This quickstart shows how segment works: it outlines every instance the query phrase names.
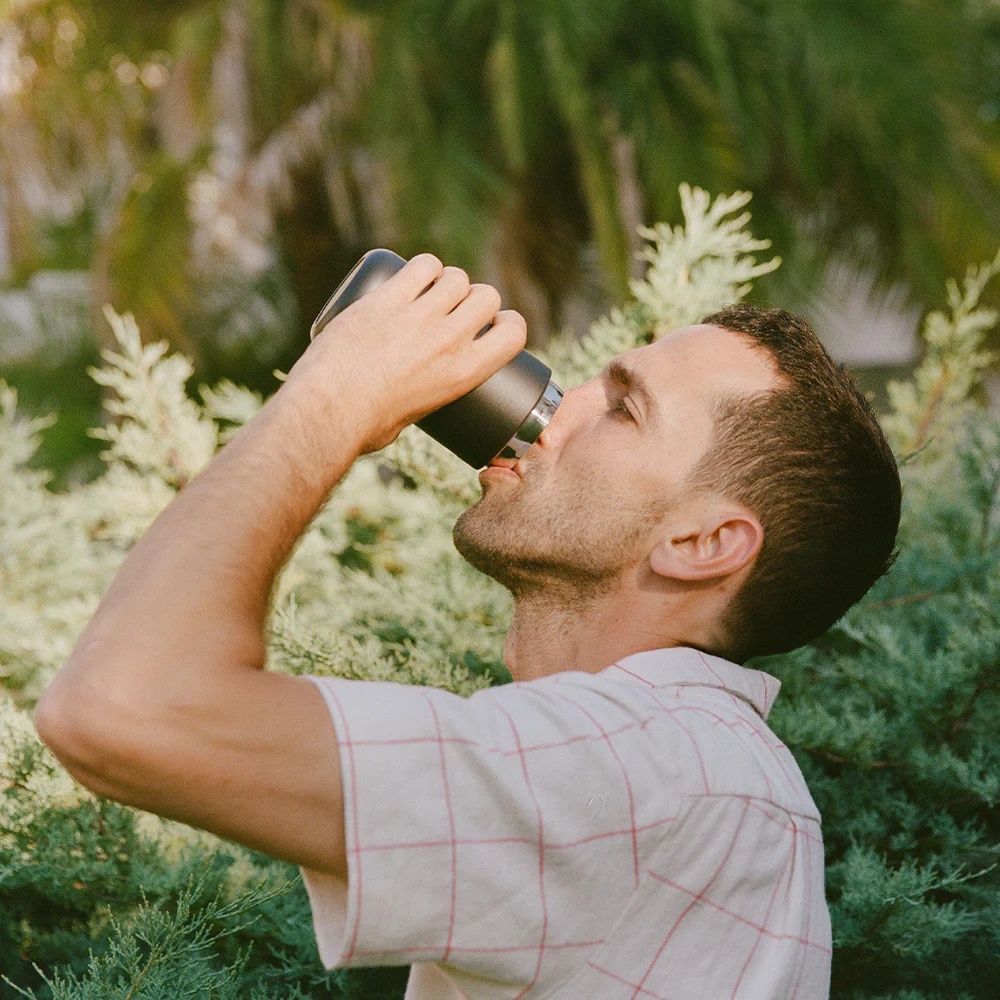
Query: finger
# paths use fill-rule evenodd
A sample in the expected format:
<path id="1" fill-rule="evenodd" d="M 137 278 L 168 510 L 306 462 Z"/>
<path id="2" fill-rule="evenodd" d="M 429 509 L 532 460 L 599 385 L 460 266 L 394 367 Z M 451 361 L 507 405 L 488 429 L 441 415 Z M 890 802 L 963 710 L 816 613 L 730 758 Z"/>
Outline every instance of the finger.
<path id="1" fill-rule="evenodd" d="M 441 275 L 445 265 L 434 255 L 429 253 L 422 253 L 412 258 L 394 275 L 382 284 L 388 294 L 398 296 L 406 301 L 413 301 Z"/>
<path id="2" fill-rule="evenodd" d="M 462 330 L 474 335 L 480 331 L 484 325 L 491 323 L 497 314 L 501 304 L 500 294 L 495 288 L 487 284 L 478 283 L 471 286 L 468 295 L 447 315 L 447 323 L 454 330 Z"/>
<path id="3" fill-rule="evenodd" d="M 441 316 L 448 314 L 466 298 L 472 288 L 467 274 L 464 270 L 451 266 L 445 266 L 436 282 L 419 297 L 420 304 L 426 307 L 428 312 Z"/>
<path id="4" fill-rule="evenodd" d="M 505 310 L 498 313 L 492 327 L 481 337 L 476 340 L 468 347 L 473 353 L 474 363 L 477 367 L 475 384 L 479 384 L 514 358 L 524 349 L 527 339 L 527 328 L 525 319 L 521 314 L 513 310 Z"/>

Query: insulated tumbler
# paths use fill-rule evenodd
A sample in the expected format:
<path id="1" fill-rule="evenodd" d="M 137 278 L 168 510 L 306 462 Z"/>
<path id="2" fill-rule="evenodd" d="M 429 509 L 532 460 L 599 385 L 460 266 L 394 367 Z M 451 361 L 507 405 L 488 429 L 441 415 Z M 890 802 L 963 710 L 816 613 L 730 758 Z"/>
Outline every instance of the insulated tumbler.
<path id="1" fill-rule="evenodd" d="M 519 354 L 479 386 L 419 420 L 416 425 L 475 469 L 484 466 L 495 457 L 520 458 L 536 440 L 549 422 L 564 393 L 550 379 L 552 370 L 524 349 Z M 395 274 L 407 261 L 387 249 L 374 249 L 364 255 L 341 283 L 312 324 L 310 335 L 311 340 L 338 314 L 359 298 Z M 480 337 L 489 329 L 488 325 L 475 336 Z"/>

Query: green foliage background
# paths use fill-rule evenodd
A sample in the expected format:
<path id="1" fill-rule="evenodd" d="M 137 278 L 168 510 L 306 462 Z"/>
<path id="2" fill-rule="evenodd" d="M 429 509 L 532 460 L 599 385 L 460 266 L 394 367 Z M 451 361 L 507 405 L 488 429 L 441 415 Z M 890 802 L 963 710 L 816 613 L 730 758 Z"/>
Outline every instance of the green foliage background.
<path id="1" fill-rule="evenodd" d="M 772 297 L 786 303 L 808 291 L 831 252 L 840 250 L 884 276 L 905 280 L 922 302 L 933 301 L 945 276 L 992 251 L 1000 235 L 1000 12 L 993 0 L 630 0 L 137 0 L 125 5 L 86 0 L 0 0 L 0 39 L 9 76 L 0 90 L 0 188 L 7 200 L 12 284 L 40 269 L 88 269 L 95 283 L 92 337 L 107 338 L 98 310 L 105 301 L 136 315 L 144 332 L 193 357 L 207 380 L 235 368 L 217 333 L 241 311 L 257 310 L 260 355 L 294 352 L 295 316 L 315 316 L 337 277 L 365 250 L 384 243 L 407 256 L 428 249 L 480 275 L 492 259 L 512 307 L 532 311 L 532 337 L 568 322 L 563 309 L 575 290 L 592 285 L 615 304 L 628 295 L 637 223 L 676 215 L 681 180 L 714 190 L 753 189 L 758 222 L 791 263 L 769 282 Z"/>
<path id="2" fill-rule="evenodd" d="M 170 822 L 98 799 L 74 783 L 36 738 L 30 717 L 34 702 L 66 657 L 129 548 L 170 500 L 261 406 L 261 396 L 226 381 L 186 394 L 191 362 L 160 344 L 143 346 L 133 320 L 108 312 L 118 346 L 91 375 L 110 392 L 102 472 L 94 481 L 57 493 L 30 463 L 46 420 L 19 416 L 14 391 L 0 384 L 0 972 L 0 996 L 84 1000 L 400 998 L 406 969 L 328 972 L 318 962 L 303 888 L 296 869 Z M 885 425 L 902 464 L 905 503 L 899 558 L 892 572 L 820 640 L 791 654 L 756 662 L 784 682 L 770 724 L 796 755 L 823 816 L 834 950 L 833 996 L 841 1000 L 984 1000 L 1000 994 L 1000 677 L 1000 423 L 976 401 L 980 375 L 991 360 L 981 342 L 998 317 L 978 305 L 980 293 L 1000 268 L 999 258 L 948 288 L 948 308 L 925 321 L 926 358 L 910 382 L 894 385 Z M 301 540 L 278 582 L 270 638 L 270 669 L 437 685 L 465 694 L 509 679 L 500 654 L 511 607 L 507 593 L 460 560 L 449 539 L 454 517 L 478 495 L 473 472 L 411 427 L 388 450 L 358 461 Z M 768 246 L 747 234 L 746 194 L 712 200 L 703 191 L 680 188 L 684 224 L 643 231 L 648 269 L 626 306 L 597 323 L 582 341 L 556 340 L 547 356 L 564 388 L 592 376 L 609 357 L 663 335 L 747 294 L 752 281 L 778 265 L 755 257 Z"/>
<path id="3" fill-rule="evenodd" d="M 101 392 L 83 373 L 115 339 L 100 312 L 105 302 L 135 315 L 144 335 L 188 356 L 202 382 L 225 377 L 267 393 L 273 367 L 288 368 L 301 350 L 304 325 L 363 251 L 384 244 L 408 256 L 428 249 L 501 288 L 506 304 L 526 315 L 532 347 L 628 298 L 640 223 L 677 216 L 681 180 L 712 190 L 753 189 L 758 231 L 771 238 L 788 263 L 756 283 L 751 296 L 821 317 L 827 264 L 848 262 L 862 292 L 875 277 L 871 305 L 899 305 L 889 282 L 901 281 L 917 303 L 935 303 L 945 277 L 990 254 L 1000 238 L 1000 7 L 992 0 L 382 0 L 0 0 L 0 364 L 18 357 L 4 372 L 26 414 L 60 409 L 59 423 L 44 430 L 36 464 L 53 470 L 57 488 L 99 476 L 102 468 L 84 429 L 101 420 Z M 69 321 L 35 282 L 76 278 L 75 316 Z M 70 340 L 81 348 L 70 358 L 60 349 Z"/>

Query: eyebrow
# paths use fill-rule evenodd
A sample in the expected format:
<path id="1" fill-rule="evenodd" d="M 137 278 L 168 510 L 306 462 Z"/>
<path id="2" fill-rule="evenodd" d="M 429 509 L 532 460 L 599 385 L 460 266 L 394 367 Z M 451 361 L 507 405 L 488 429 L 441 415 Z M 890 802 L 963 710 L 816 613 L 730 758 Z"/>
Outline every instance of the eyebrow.
<path id="1" fill-rule="evenodd" d="M 616 384 L 627 392 L 633 393 L 642 399 L 647 409 L 651 422 L 655 423 L 660 414 L 660 408 L 655 396 L 644 376 L 617 359 L 612 359 L 600 373 L 603 381 L 609 381 Z"/>

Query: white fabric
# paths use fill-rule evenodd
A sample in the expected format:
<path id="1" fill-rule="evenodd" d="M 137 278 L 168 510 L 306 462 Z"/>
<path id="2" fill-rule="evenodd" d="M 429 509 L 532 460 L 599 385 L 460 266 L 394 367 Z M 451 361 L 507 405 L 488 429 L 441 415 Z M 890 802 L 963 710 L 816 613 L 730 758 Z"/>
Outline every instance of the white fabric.
<path id="1" fill-rule="evenodd" d="M 763 723 L 780 686 L 776 678 L 688 648 L 671 648 L 633 654 L 595 674 L 572 671 L 480 691 L 467 700 L 443 690 L 376 682 L 310 677 L 326 698 L 339 747 L 345 800 L 348 883 L 303 868 L 322 963 L 328 968 L 412 964 L 406 1000 L 629 999 L 643 997 L 666 1000 L 825 1000 L 829 992 L 831 933 L 824 891 L 820 818 L 792 754 Z"/>

